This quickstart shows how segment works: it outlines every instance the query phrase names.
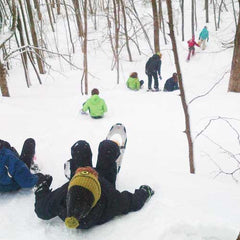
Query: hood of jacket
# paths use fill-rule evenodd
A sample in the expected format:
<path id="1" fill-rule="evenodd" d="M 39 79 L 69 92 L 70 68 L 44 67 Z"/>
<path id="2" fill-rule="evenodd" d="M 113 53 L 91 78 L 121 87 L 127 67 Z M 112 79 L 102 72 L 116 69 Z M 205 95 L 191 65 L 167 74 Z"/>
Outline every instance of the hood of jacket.
<path id="1" fill-rule="evenodd" d="M 158 54 L 154 54 L 152 57 L 153 59 L 160 60 L 160 56 Z"/>
<path id="2" fill-rule="evenodd" d="M 97 94 L 94 95 L 93 94 L 89 100 L 91 103 L 91 104 L 95 104 L 93 105 L 97 104 L 101 101 L 101 97 L 100 99 L 99 95 L 95 95 Z"/>

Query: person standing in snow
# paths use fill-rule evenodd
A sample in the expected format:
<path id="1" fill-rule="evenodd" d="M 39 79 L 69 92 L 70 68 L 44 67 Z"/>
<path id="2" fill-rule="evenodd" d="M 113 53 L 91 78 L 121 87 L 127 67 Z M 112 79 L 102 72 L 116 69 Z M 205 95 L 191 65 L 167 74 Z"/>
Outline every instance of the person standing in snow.
<path id="1" fill-rule="evenodd" d="M 96 119 L 101 118 L 103 117 L 105 112 L 107 112 L 107 107 L 105 101 L 101 98 L 99 96 L 99 90 L 95 88 L 91 91 L 91 95 L 92 95 L 83 105 L 82 112 L 83 114 L 89 111 L 91 117 Z"/>
<path id="2" fill-rule="evenodd" d="M 139 90 L 144 83 L 144 81 L 142 80 L 139 81 L 138 74 L 137 72 L 132 72 L 134 73 L 131 73 L 128 79 L 126 84 L 129 89 L 134 90 Z"/>
<path id="3" fill-rule="evenodd" d="M 199 47 L 200 47 L 198 43 L 195 42 L 195 36 L 193 36 L 192 39 L 191 39 L 187 42 L 188 44 L 189 53 L 187 59 L 189 62 L 190 58 L 190 57 L 192 53 L 192 57 L 195 53 L 195 45 Z"/>
<path id="4" fill-rule="evenodd" d="M 173 73 L 172 77 L 168 79 L 165 83 L 164 87 L 164 91 L 168 91 L 168 92 L 172 91 L 177 90 L 179 89 L 178 82 L 178 78 L 177 73 Z"/>
<path id="5" fill-rule="evenodd" d="M 207 29 L 207 25 L 206 27 L 205 25 L 199 36 L 199 45 L 201 46 L 202 50 L 205 50 L 206 48 L 206 40 L 209 41 L 209 33 Z"/>
<path id="6" fill-rule="evenodd" d="M 161 66 L 162 60 L 161 62 L 162 54 L 159 52 L 153 55 L 153 56 L 149 58 L 145 66 L 145 72 L 148 77 L 148 90 L 151 91 L 152 91 L 152 77 L 154 80 L 154 87 L 155 91 L 159 91 L 158 75 L 160 80 L 162 79 L 161 74 Z"/>
<path id="7" fill-rule="evenodd" d="M 43 181 L 46 176 L 40 173 L 34 174 L 31 173 L 30 168 L 34 165 L 33 160 L 35 153 L 35 139 L 29 138 L 25 140 L 23 146 L 22 151 L 20 156 L 14 147 L 13 147 L 7 142 L 3 140 L 0 140 L 0 192 L 9 192 L 18 190 L 22 188 L 31 188 Z"/>
<path id="8" fill-rule="evenodd" d="M 70 181 L 53 191 L 49 189 L 52 181 L 50 178 L 39 185 L 35 192 L 35 211 L 38 217 L 44 220 L 48 220 L 58 216 L 63 220 L 68 228 L 86 229 L 108 222 L 116 216 L 139 210 L 143 207 L 144 203 L 155 193 L 148 185 L 143 185 L 133 193 L 126 191 L 120 192 L 116 189 L 115 185 L 117 174 L 117 166 L 116 161 L 120 155 L 120 148 L 116 142 L 109 140 L 105 140 L 99 143 L 97 164 L 95 170 L 92 166 L 92 154 L 90 146 L 86 141 L 80 140 L 73 145 L 71 149 L 72 158 L 70 162 L 71 176 Z"/>

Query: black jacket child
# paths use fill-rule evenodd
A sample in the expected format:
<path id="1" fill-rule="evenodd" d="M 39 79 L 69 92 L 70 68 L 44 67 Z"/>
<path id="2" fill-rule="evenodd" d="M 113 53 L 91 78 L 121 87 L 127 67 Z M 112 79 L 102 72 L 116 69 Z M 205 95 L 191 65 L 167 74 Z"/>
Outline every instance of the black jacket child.
<path id="1" fill-rule="evenodd" d="M 115 183 L 117 171 L 115 162 L 120 153 L 118 145 L 110 140 L 105 140 L 100 143 L 96 171 L 92 168 L 91 151 L 87 142 L 83 141 L 78 141 L 72 148 L 77 144 L 78 151 L 74 151 L 81 154 L 78 155 L 79 165 L 84 161 L 85 165 L 90 167 L 81 167 L 77 169 L 75 174 L 70 181 L 53 191 L 49 190 L 49 187 L 52 181 L 39 186 L 35 193 L 36 197 L 35 207 L 35 211 L 38 217 L 45 220 L 48 220 L 57 216 L 61 218 L 69 228 L 87 229 L 96 225 L 102 224 L 110 220 L 116 216 L 130 212 L 140 210 L 148 198 L 152 196 L 154 193 L 151 188 L 145 185 L 141 186 L 138 190 L 137 188 L 133 194 L 127 191 L 119 192 L 115 187 Z M 70 214 L 71 202 L 73 200 L 73 202 L 79 208 L 85 206 L 87 197 L 90 196 L 89 200 L 91 203 L 91 198 L 97 195 L 93 192 L 97 189 L 82 187 L 81 183 L 78 185 L 73 184 L 75 176 L 78 176 L 78 171 L 81 173 L 87 174 L 94 171 L 98 176 L 97 181 L 100 187 L 99 197 L 94 205 L 90 204 L 91 205 L 83 214 L 77 209 L 72 208 L 71 213 Z M 70 226 L 67 223 L 66 219 L 75 219 L 78 225 Z M 82 193 L 77 196 L 77 201 L 72 199 L 78 190 Z M 76 188 L 77 191 L 73 191 L 73 195 L 70 194 L 72 188 Z M 77 161 L 72 152 L 72 160 L 76 162 Z M 81 205 L 77 203 L 81 201 Z"/>
<path id="2" fill-rule="evenodd" d="M 161 75 L 161 59 L 159 55 L 160 54 L 155 54 L 151 57 L 150 57 L 146 64 L 145 68 L 145 72 L 147 75 L 151 74 L 151 75 L 155 73 L 158 73 L 158 75 Z"/>

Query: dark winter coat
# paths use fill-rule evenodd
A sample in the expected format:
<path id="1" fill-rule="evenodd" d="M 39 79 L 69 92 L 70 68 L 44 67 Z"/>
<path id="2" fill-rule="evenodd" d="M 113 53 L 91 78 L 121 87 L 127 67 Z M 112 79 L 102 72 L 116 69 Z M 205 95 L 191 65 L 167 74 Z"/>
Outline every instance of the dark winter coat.
<path id="1" fill-rule="evenodd" d="M 134 194 L 127 191 L 120 192 L 114 188 L 115 187 L 105 179 L 99 176 L 99 180 L 101 187 L 101 196 L 95 207 L 93 208 L 87 216 L 80 221 L 79 229 L 87 229 L 96 225 L 102 224 L 110 220 L 116 216 L 134 211 L 140 210 L 148 198 L 148 193 L 141 189 L 136 189 Z M 48 220 L 57 216 L 58 216 L 64 221 L 67 216 L 66 203 L 67 188 L 69 183 L 66 183 L 61 187 L 52 192 L 49 190 L 46 192 L 41 192 L 36 196 L 35 211 L 39 218 L 46 220 Z"/>
<path id="2" fill-rule="evenodd" d="M 158 54 L 154 54 L 147 62 L 145 66 L 145 72 L 147 75 L 151 75 L 155 73 L 158 73 L 158 75 L 161 75 L 161 60 L 159 55 Z"/>
<path id="3" fill-rule="evenodd" d="M 38 181 L 38 177 L 37 176 L 32 174 L 24 162 L 19 159 L 16 153 L 5 147 L 4 147 L 0 149 L 0 192 L 7 192 L 17 190 L 21 188 L 30 188 L 34 186 L 37 182 Z"/>
<path id="4" fill-rule="evenodd" d="M 175 82 L 173 77 L 169 78 L 165 83 L 164 87 L 164 91 L 172 91 L 177 90 L 179 89 L 178 82 Z"/>

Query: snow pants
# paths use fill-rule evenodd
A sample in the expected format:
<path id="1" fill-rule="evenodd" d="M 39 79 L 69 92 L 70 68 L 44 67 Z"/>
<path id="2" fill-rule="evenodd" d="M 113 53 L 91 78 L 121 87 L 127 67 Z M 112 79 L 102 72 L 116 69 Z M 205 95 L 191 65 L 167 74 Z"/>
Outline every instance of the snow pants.
<path id="1" fill-rule="evenodd" d="M 158 79 L 157 72 L 155 72 L 151 74 L 148 74 L 148 89 L 151 89 L 152 87 L 152 77 L 154 80 L 154 89 L 158 89 L 159 87 Z"/>
<path id="2" fill-rule="evenodd" d="M 189 53 L 187 59 L 188 60 L 190 60 L 190 57 L 192 53 L 192 57 L 195 53 L 195 47 L 193 46 L 194 47 L 189 47 Z"/>

